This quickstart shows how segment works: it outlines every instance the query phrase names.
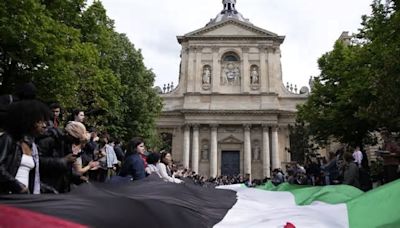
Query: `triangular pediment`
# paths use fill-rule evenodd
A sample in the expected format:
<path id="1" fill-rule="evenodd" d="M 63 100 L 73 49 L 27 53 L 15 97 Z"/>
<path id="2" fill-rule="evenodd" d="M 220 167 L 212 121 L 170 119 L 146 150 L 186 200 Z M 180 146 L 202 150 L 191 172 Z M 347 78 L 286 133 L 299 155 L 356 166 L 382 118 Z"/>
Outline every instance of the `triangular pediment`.
<path id="1" fill-rule="evenodd" d="M 238 20 L 233 19 L 224 21 L 211 25 L 205 27 L 194 31 L 185 35 L 185 37 L 200 36 L 259 36 L 278 37 L 278 35 L 269 31 L 259 28 L 248 23 L 242 22 Z"/>
<path id="2" fill-rule="evenodd" d="M 229 136 L 219 141 L 219 143 L 228 144 L 239 144 L 243 142 L 232 135 Z"/>

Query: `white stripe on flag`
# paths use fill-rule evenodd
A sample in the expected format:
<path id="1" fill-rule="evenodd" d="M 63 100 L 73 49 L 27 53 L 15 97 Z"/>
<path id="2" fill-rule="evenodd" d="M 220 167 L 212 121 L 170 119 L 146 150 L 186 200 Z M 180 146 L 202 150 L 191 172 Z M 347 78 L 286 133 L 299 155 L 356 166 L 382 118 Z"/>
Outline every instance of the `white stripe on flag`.
<path id="1" fill-rule="evenodd" d="M 347 208 L 345 204 L 339 204 L 333 205 L 320 202 L 315 202 L 311 205 L 301 206 L 296 205 L 294 195 L 289 192 L 282 192 L 261 190 L 252 188 L 246 188 L 240 185 L 232 185 L 228 186 L 221 186 L 220 189 L 230 189 L 237 192 L 237 202 L 227 214 L 224 219 L 214 226 L 216 228 L 234 228 L 238 227 L 255 228 L 284 227 L 288 222 L 292 224 L 297 228 L 302 227 L 308 228 L 313 227 L 321 228 L 326 227 L 338 228 L 339 227 L 349 227 L 348 222 Z"/>

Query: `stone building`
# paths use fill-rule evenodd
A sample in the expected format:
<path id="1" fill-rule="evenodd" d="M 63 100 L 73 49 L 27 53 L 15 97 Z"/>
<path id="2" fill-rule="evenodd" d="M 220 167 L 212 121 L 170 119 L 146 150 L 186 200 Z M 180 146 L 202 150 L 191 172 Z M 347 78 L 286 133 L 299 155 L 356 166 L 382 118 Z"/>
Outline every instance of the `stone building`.
<path id="1" fill-rule="evenodd" d="M 179 85 L 170 92 L 161 95 L 164 101 L 164 107 L 161 115 L 157 122 L 158 132 L 169 136 L 172 140 L 172 153 L 175 161 L 203 175 L 214 177 L 223 174 L 231 175 L 251 173 L 253 178 L 269 177 L 272 169 L 281 167 L 290 160 L 289 148 L 289 134 L 288 125 L 295 122 L 296 105 L 305 102 L 308 93 L 307 89 L 302 88 L 303 95 L 289 91 L 282 82 L 281 55 L 280 46 L 283 42 L 285 37 L 255 26 L 242 16 L 236 9 L 236 0 L 223 0 L 223 10 L 204 27 L 176 38 L 182 47 L 179 80 Z"/>

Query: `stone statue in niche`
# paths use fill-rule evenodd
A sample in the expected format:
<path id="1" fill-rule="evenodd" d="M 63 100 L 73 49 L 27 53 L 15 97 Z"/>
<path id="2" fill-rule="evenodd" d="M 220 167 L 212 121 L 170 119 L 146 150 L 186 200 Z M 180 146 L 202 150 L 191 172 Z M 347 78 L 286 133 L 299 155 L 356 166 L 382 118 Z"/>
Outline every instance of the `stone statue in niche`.
<path id="1" fill-rule="evenodd" d="M 235 85 L 239 85 L 240 83 L 240 72 L 239 68 L 236 64 L 232 63 L 228 63 L 223 69 L 222 82 L 223 86 L 224 84 Z"/>
<path id="2" fill-rule="evenodd" d="M 209 66 L 205 66 L 203 70 L 202 83 L 203 85 L 207 85 L 211 83 L 211 67 Z"/>
<path id="3" fill-rule="evenodd" d="M 259 84 L 259 78 L 258 67 L 254 66 L 253 66 L 251 70 L 250 76 L 251 84 Z"/>
<path id="4" fill-rule="evenodd" d="M 254 146 L 252 150 L 252 155 L 254 156 L 252 156 L 254 161 L 259 161 L 260 159 L 260 146 L 259 146 L 257 141 L 256 143 L 255 141 Z"/>
<path id="5" fill-rule="evenodd" d="M 205 160 L 204 161 L 209 159 L 209 148 L 208 143 L 203 143 L 201 153 L 201 160 Z"/>

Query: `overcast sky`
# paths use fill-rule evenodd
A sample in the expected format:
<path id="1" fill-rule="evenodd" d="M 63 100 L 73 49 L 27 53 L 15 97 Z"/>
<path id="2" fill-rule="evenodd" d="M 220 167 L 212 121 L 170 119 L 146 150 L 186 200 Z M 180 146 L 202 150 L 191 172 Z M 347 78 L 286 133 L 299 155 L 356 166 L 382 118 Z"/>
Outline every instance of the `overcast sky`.
<path id="1" fill-rule="evenodd" d="M 332 49 L 335 41 L 344 30 L 354 34 L 360 26 L 362 14 L 371 14 L 370 5 L 373 0 L 237 0 L 236 9 L 254 25 L 280 35 L 286 36 L 284 43 L 281 45 L 282 57 L 283 81 L 295 84 L 299 87 L 307 85 L 310 76 L 319 74 L 317 59 L 323 54 Z M 142 50 L 145 64 L 148 68 L 152 68 L 157 76 L 155 85 L 161 86 L 172 81 L 177 85 L 180 59 L 179 55 L 181 47 L 176 40 L 176 36 L 185 34 L 203 27 L 222 10 L 222 0 L 102 0 L 109 17 L 115 21 L 116 30 L 121 33 L 126 33 L 135 47 Z"/>

